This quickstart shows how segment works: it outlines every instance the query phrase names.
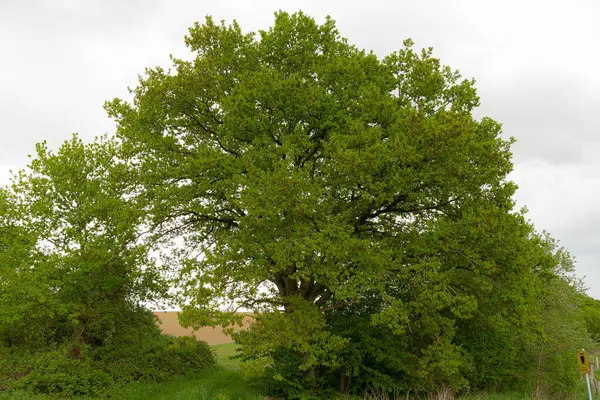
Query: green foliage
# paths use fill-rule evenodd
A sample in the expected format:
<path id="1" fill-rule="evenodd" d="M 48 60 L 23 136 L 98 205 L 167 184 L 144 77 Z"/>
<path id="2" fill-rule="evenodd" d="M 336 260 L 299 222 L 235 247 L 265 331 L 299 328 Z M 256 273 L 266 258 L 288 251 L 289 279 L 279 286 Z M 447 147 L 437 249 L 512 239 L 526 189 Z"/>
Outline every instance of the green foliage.
<path id="1" fill-rule="evenodd" d="M 586 327 L 592 338 L 596 343 L 600 343 L 600 300 L 595 299 L 585 296 L 582 301 L 581 308 L 581 315 L 586 323 Z"/>
<path id="2" fill-rule="evenodd" d="M 100 395 L 112 382 L 112 377 L 105 371 L 97 367 L 88 360 L 75 360 L 68 357 L 64 348 L 42 353 L 36 355 L 30 372 L 15 382 L 11 389 L 24 389 L 33 393 L 54 394 L 64 396 L 77 396 Z"/>
<path id="3" fill-rule="evenodd" d="M 192 29 L 186 43 L 198 54 L 192 62 L 176 60 L 173 74 L 153 69 L 134 91 L 135 101 L 131 105 L 116 99 L 106 107 L 117 120 L 124 148 L 136 159 L 146 198 L 151 199 L 151 215 L 158 227 L 166 225 L 188 235 L 189 243 L 203 247 L 204 261 L 188 260 L 183 271 L 193 274 L 188 287 L 193 305 L 217 309 L 216 302 L 224 298 L 253 307 L 259 305 L 286 306 L 288 297 L 298 296 L 323 308 L 328 301 L 354 299 L 365 285 L 378 288 L 392 275 L 410 275 L 406 262 L 425 270 L 437 260 L 414 262 L 425 253 L 419 248 L 428 244 L 417 235 L 443 212 L 456 212 L 469 202 L 494 199 L 513 188 L 502 181 L 512 165 L 507 158 L 509 143 L 499 138 L 499 125 L 489 119 L 478 123 L 469 114 L 478 101 L 469 81 L 459 81 L 459 75 L 444 67 L 428 52 L 417 54 L 409 47 L 382 60 L 349 45 L 338 33 L 332 20 L 320 26 L 302 13 L 292 15 L 277 13 L 275 26 L 256 40 L 242 33 L 237 25 L 217 25 L 210 19 Z M 255 287 L 268 283 L 273 292 L 259 294 Z"/>
<path id="4" fill-rule="evenodd" d="M 157 270 L 148 256 L 148 246 L 140 237 L 143 212 L 131 199 L 126 167 L 117 158 L 117 143 L 107 139 L 85 144 L 76 136 L 64 143 L 56 153 L 51 152 L 44 143 L 37 145 L 37 156 L 33 158 L 28 169 L 21 171 L 15 178 L 9 195 L 2 195 L 0 201 L 10 200 L 10 205 L 0 218 L 2 241 L 11 241 L 11 245 L 1 249 L 0 258 L 8 258 L 13 261 L 0 264 L 2 280 L 0 323 L 1 338 L 10 344 L 37 342 L 49 344 L 70 341 L 83 346 L 97 346 L 109 339 L 133 321 L 140 301 L 151 300 L 165 291 Z M 36 332 L 33 337 L 26 332 Z"/>
<path id="5" fill-rule="evenodd" d="M 109 374 L 96 366 L 88 359 L 79 360 L 70 358 L 66 347 L 41 349 L 21 346 L 13 346 L 11 347 L 0 347 L 0 386 L 4 390 L 12 391 L 21 389 L 29 392 L 67 396 L 91 395 L 98 394 L 113 382 Z"/>
<path id="6" fill-rule="evenodd" d="M 0 388 L 11 391 L 22 390 L 33 393 L 58 395 L 62 397 L 77 396 L 102 396 L 117 392 L 126 384 L 133 382 L 159 382 L 176 375 L 194 374 L 215 367 L 214 354 L 207 344 L 192 337 L 175 337 L 165 336 L 148 330 L 145 334 L 133 338 L 133 334 L 111 344 L 86 352 L 84 357 L 77 359 L 72 357 L 72 348 L 66 345 L 55 349 L 50 348 L 0 347 Z"/>
<path id="7" fill-rule="evenodd" d="M 467 80 L 435 58 L 431 50 L 415 51 L 412 42 L 383 58 L 350 45 L 329 17 L 320 25 L 303 13 L 277 12 L 273 27 L 257 34 L 243 32 L 237 24 L 215 23 L 210 17 L 191 28 L 186 43 L 195 56 L 189 61 L 173 59 L 173 70 L 149 69 L 134 90 L 132 104 L 116 98 L 105 107 L 116 122 L 123 153 L 140 185 L 137 199 L 145 205 L 152 229 L 159 238 L 182 237 L 193 254 L 179 253 L 170 266 L 180 271 L 184 309 L 180 320 L 188 326 L 232 324 L 236 306 L 254 310 L 257 323 L 236 338 L 249 369 L 271 378 L 273 392 L 297 396 L 304 390 L 314 395 L 318 389 L 364 390 L 368 384 L 386 390 L 407 389 L 424 393 L 431 387 L 447 386 L 455 390 L 516 383 L 542 376 L 529 367 L 544 344 L 557 351 L 567 332 L 583 342 L 587 335 L 578 324 L 563 324 L 576 306 L 571 295 L 578 290 L 568 275 L 573 262 L 550 238 L 538 235 L 513 204 L 515 185 L 506 179 L 512 168 L 509 140 L 502 139 L 500 125 L 487 117 L 476 121 L 471 112 L 480 103 L 472 80 Z M 548 354 L 548 370 L 542 374 L 553 380 L 571 348 L 572 340 L 564 351 Z M 569 375 L 553 389 L 569 392 Z M 556 301 L 565 313 L 555 315 L 548 311 Z"/>
<path id="8" fill-rule="evenodd" d="M 38 236 L 22 224 L 17 195 L 0 187 L 0 304 L 0 343 L 12 340 L 26 340 L 37 337 L 42 329 L 27 329 L 27 325 L 32 321 L 42 319 L 46 314 L 45 304 L 44 300 L 48 294 L 49 288 L 43 286 L 47 279 L 44 273 L 37 269 L 30 268 L 32 264 L 42 262 L 43 258 L 35 248 Z"/>
<path id="9" fill-rule="evenodd" d="M 578 375 L 573 358 L 579 348 L 593 346 L 579 311 L 579 299 L 582 291 L 580 283 L 573 276 L 573 261 L 568 253 L 558 247 L 556 241 L 546 235 L 532 235 L 515 262 L 532 267 L 512 276 L 506 276 L 495 284 L 497 286 L 480 305 L 473 318 L 460 324 L 457 340 L 471 355 L 474 368 L 467 376 L 474 388 L 520 389 L 534 387 L 534 392 L 545 396 L 551 394 L 564 396 L 577 390 Z"/>
<path id="10" fill-rule="evenodd" d="M 14 385 L 14 383 L 31 372 L 35 357 L 34 354 L 33 349 L 25 347 L 16 347 L 18 346 L 8 347 L 0 346 L 0 390 L 6 390 Z"/>
<path id="11" fill-rule="evenodd" d="M 136 335 L 132 335 L 98 349 L 92 354 L 92 358 L 109 371 L 114 378 L 122 383 L 133 381 L 160 381 L 169 376 L 196 372 L 215 366 L 215 358 L 209 346 L 204 341 L 199 341 L 194 337 L 172 337 L 158 334 Z"/>
<path id="12" fill-rule="evenodd" d="M 127 321 L 121 321 L 118 333 L 106 337 L 101 346 L 92 346 L 76 341 L 66 341 L 58 347 L 54 345 L 38 341 L 33 342 L 35 346 L 18 345 L 0 346 L 0 387 L 9 391 L 22 390 L 33 393 L 57 395 L 61 397 L 74 396 L 103 396 L 118 392 L 118 388 L 132 381 L 158 382 L 172 376 L 199 372 L 215 366 L 215 361 L 213 353 L 207 344 L 192 337 L 174 337 L 162 335 L 157 325 L 155 316 L 146 309 L 131 309 L 124 315 L 115 316 Z"/>
<path id="13" fill-rule="evenodd" d="M 579 308 L 579 300 L 580 294 L 575 286 L 570 285 L 568 281 L 560 279 L 555 279 L 547 283 L 544 299 L 544 309 L 541 315 L 541 323 L 542 335 L 540 340 L 534 346 L 534 359 L 537 358 L 538 364 L 537 376 L 543 388 L 551 393 L 572 393 L 576 391 L 579 377 L 579 373 L 574 367 L 574 356 L 580 348 L 590 349 L 593 345 L 585 326 L 585 322 L 581 316 Z"/>
<path id="14" fill-rule="evenodd" d="M 217 24 L 210 18 L 192 28 L 185 42 L 196 55 L 192 61 L 174 60 L 174 70 L 150 69 L 134 90 L 132 104 L 116 99 L 105 107 L 118 124 L 117 134 L 143 188 L 140 198 L 147 202 L 149 214 L 157 233 L 183 235 L 189 248 L 200 248 L 204 256 L 178 260 L 187 302 L 181 320 L 191 326 L 210 324 L 211 317 L 221 315 L 224 302 L 266 312 L 252 334 L 261 340 L 244 338 L 247 357 L 272 358 L 283 347 L 301 354 L 299 367 L 310 377 L 317 369 L 335 369 L 341 365 L 336 352 L 345 346 L 345 339 L 330 330 L 322 314 L 360 300 L 367 293 L 376 293 L 383 301 L 372 317 L 373 325 L 389 329 L 401 339 L 409 328 L 421 331 L 419 375 L 423 385 L 441 372 L 443 376 L 455 376 L 462 362 L 461 350 L 452 344 L 454 318 L 468 318 L 478 305 L 474 293 L 487 272 L 500 273 L 461 240 L 481 228 L 494 233 L 494 214 L 511 211 L 514 185 L 504 180 L 511 169 L 509 142 L 500 137 L 500 125 L 490 119 L 476 120 L 470 114 L 479 101 L 472 83 L 439 62 L 429 49 L 418 53 L 407 40 L 404 48 L 381 59 L 354 47 L 340 36 L 331 18 L 320 25 L 307 15 L 279 12 L 272 28 L 257 35 L 243 33 L 238 25 Z M 461 288 L 462 275 L 470 274 L 473 288 Z"/>

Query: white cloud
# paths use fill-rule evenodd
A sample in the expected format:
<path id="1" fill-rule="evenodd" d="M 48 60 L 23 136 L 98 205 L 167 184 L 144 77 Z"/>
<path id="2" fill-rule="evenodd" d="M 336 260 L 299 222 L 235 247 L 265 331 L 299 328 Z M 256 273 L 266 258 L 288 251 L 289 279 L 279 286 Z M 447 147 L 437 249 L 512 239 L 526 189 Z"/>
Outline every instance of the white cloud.
<path id="1" fill-rule="evenodd" d="M 596 267 L 600 256 L 600 209 L 596 200 L 600 197 L 600 174 L 594 172 L 600 171 L 600 160 L 596 159 L 590 164 L 568 165 L 554 165 L 539 160 L 516 165 L 512 178 L 519 186 L 516 197 L 519 206 L 525 205 L 529 209 L 528 216 L 539 230 L 547 230 L 555 237 L 560 240 L 560 244 L 572 253 L 578 261 L 577 268 L 578 275 L 586 277 L 586 282 L 590 289 L 590 295 L 600 299 L 600 269 Z"/>

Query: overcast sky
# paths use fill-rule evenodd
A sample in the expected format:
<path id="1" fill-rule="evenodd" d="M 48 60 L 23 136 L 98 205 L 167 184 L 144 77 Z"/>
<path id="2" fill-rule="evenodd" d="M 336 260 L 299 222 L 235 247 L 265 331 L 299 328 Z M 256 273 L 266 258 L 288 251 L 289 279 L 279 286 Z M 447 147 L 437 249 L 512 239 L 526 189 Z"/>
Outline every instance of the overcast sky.
<path id="1" fill-rule="evenodd" d="M 136 85 L 137 75 L 149 66 L 169 66 L 169 54 L 182 58 L 189 57 L 182 40 L 189 26 L 210 14 L 217 20 L 237 20 L 246 32 L 269 28 L 273 21 L 273 12 L 280 9 L 292 12 L 301 9 L 321 22 L 327 14 L 334 18 L 342 34 L 359 47 L 371 49 L 381 56 L 400 48 L 405 38 L 412 38 L 418 47 L 432 47 L 442 62 L 477 80 L 482 104 L 476 115 L 487 115 L 501 122 L 506 136 L 514 136 L 518 141 L 514 148 L 515 169 L 512 178 L 520 187 L 517 196 L 518 204 L 528 206 L 529 216 L 538 230 L 547 230 L 576 257 L 578 274 L 585 277 L 591 295 L 600 299 L 600 206 L 600 83 L 598 43 L 600 39 L 600 2 L 592 0 L 550 1 L 482 1 L 348 0 L 264 1 L 51 0 L 0 0 L 0 184 L 8 182 L 10 169 L 24 168 L 36 142 L 47 140 L 54 148 L 76 131 L 87 140 L 115 129 L 102 108 L 104 100 L 127 96 L 127 87 Z"/>

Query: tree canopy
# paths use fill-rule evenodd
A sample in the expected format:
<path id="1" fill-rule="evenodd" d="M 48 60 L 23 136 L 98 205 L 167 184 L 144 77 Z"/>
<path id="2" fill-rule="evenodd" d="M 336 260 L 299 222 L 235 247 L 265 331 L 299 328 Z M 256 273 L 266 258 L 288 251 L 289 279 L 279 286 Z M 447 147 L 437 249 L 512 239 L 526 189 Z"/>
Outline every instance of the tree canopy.
<path id="1" fill-rule="evenodd" d="M 490 119 L 476 120 L 470 114 L 479 101 L 472 84 L 432 57 L 430 49 L 417 54 L 408 40 L 403 49 L 382 58 L 349 45 L 329 18 L 322 26 L 304 14 L 278 13 L 273 27 L 258 36 L 243 33 L 238 25 L 215 24 L 211 19 L 192 28 L 185 42 L 198 56 L 192 61 L 174 60 L 174 70 L 150 69 L 135 90 L 132 105 L 117 99 L 106 106 L 118 123 L 118 134 L 140 170 L 147 198 L 152 199 L 148 209 L 156 226 L 186 235 L 189 241 L 202 248 L 203 257 L 188 264 L 195 281 L 194 305 L 212 308 L 221 306 L 214 299 L 231 299 L 248 308 L 262 303 L 275 307 L 288 305 L 288 298 L 298 296 L 324 310 L 355 299 L 365 287 L 377 290 L 398 275 L 413 279 L 429 279 L 415 276 L 435 269 L 440 263 L 432 233 L 455 225 L 442 226 L 444 218 L 462 220 L 473 216 L 473 206 L 511 208 L 514 186 L 504 179 L 511 168 L 509 142 L 500 137 L 500 125 Z"/>
<path id="2" fill-rule="evenodd" d="M 545 284 L 570 274 L 571 266 L 552 242 L 536 233 L 514 204 L 515 185 L 506 178 L 512 169 L 510 146 L 513 140 L 502 138 L 500 124 L 489 118 L 475 119 L 472 112 L 480 103 L 473 83 L 435 58 L 431 49 L 416 51 L 408 39 L 401 49 L 382 57 L 349 44 L 329 17 L 322 25 L 304 14 L 278 12 L 273 27 L 257 34 L 243 32 L 238 24 L 216 23 L 211 17 L 191 28 L 185 42 L 194 55 L 190 62 L 173 58 L 173 69 L 151 68 L 132 91 L 133 102 L 115 99 L 105 107 L 118 124 L 117 135 L 140 183 L 140 198 L 159 237 L 182 236 L 195 254 L 177 259 L 185 294 L 182 322 L 191 326 L 230 322 L 239 308 L 256 311 L 257 323 L 238 338 L 248 359 L 275 359 L 287 348 L 307 377 L 314 377 L 317 369 L 340 370 L 351 346 L 353 333 L 336 329 L 336 313 L 347 318 L 363 318 L 369 326 L 380 328 L 405 344 L 401 370 L 411 387 L 423 387 L 440 380 L 461 387 L 471 357 L 466 349 L 476 349 L 465 326 L 480 321 L 510 342 L 507 324 L 517 323 L 537 341 Z M 515 362 L 505 359 L 508 370 Z"/>

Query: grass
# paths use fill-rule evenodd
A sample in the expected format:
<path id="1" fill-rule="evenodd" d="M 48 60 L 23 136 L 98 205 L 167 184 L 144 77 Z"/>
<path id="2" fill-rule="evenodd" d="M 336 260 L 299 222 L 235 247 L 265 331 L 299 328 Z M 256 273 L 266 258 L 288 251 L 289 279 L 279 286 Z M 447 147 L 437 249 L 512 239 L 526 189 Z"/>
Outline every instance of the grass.
<path id="1" fill-rule="evenodd" d="M 2 393 L 0 391 L 0 399 L 23 400 L 45 400 L 56 399 L 56 397 L 53 398 L 48 396 L 40 395 L 35 395 L 24 392 L 20 392 Z"/>
<path id="2" fill-rule="evenodd" d="M 225 369 L 234 370 L 240 370 L 240 359 L 232 359 L 229 357 L 236 355 L 239 347 L 234 343 L 230 343 L 228 344 L 215 345 L 211 347 L 215 350 L 217 363 Z"/>
<path id="3" fill-rule="evenodd" d="M 144 400 L 252 400 L 264 400 L 264 396 L 260 395 L 250 382 L 240 376 L 239 372 L 224 368 L 216 368 L 197 375 L 182 376 L 159 383 L 152 384 L 142 383 L 132 383 L 123 388 L 109 392 L 112 399 Z M 13 392 L 11 393 L 0 393 L 0 399 L 23 400 L 44 400 L 57 399 L 57 397 L 34 395 L 24 392 Z"/>
<path id="4" fill-rule="evenodd" d="M 237 345 L 232 343 L 213 346 L 219 367 L 199 374 L 176 378 L 159 384 L 145 384 L 139 383 L 131 384 L 121 391 L 116 398 L 147 400 L 171 399 L 194 400 L 264 400 L 264 396 L 261 396 L 251 382 L 239 374 L 240 364 L 240 359 L 229 359 L 237 353 Z"/>
<path id="5" fill-rule="evenodd" d="M 117 398 L 127 399 L 152 400 L 168 399 L 195 400 L 264 400 L 264 396 L 259 395 L 252 387 L 251 383 L 241 377 L 238 372 L 223 368 L 207 371 L 200 375 L 181 377 L 157 384 L 133 384 L 129 385 L 123 390 L 119 392 Z"/>
<path id="6" fill-rule="evenodd" d="M 504 393 L 486 393 L 476 394 L 460 397 L 459 400 L 528 400 L 532 399 L 531 392 L 522 393 L 514 392 L 508 392 Z M 588 399 L 586 382 L 582 378 L 578 385 L 576 393 L 571 394 L 567 399 L 574 400 L 583 399 L 587 400 Z M 595 400 L 600 400 L 600 394 L 596 394 L 592 388 L 592 398 Z M 596 373 L 597 379 L 600 379 L 600 373 Z"/>
<path id="7" fill-rule="evenodd" d="M 200 374 L 180 377 L 156 384 L 149 384 L 137 383 L 131 384 L 117 394 L 116 398 L 142 400 L 159 400 L 163 399 L 200 400 L 264 400 L 264 396 L 260 395 L 251 382 L 246 379 L 239 374 L 240 364 L 240 359 L 230 359 L 230 357 L 236 355 L 238 346 L 234 343 L 212 346 L 219 367 Z"/>
<path id="8" fill-rule="evenodd" d="M 502 393 L 500 394 L 488 394 L 472 395 L 460 398 L 460 400 L 528 400 L 531 398 L 529 394 L 517 393 Z"/>

